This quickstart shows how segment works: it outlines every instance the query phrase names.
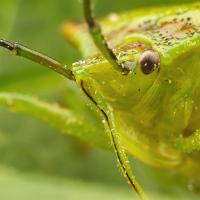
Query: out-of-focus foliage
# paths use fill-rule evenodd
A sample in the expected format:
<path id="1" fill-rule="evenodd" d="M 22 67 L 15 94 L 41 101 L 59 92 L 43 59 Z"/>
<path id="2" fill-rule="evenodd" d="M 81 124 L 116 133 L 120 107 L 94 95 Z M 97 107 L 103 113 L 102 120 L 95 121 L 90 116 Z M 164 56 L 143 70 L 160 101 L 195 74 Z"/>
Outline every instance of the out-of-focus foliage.
<path id="1" fill-rule="evenodd" d="M 132 192 L 123 179 L 120 177 L 113 154 L 100 149 L 96 149 L 85 143 L 76 139 L 62 134 L 57 130 L 37 121 L 20 114 L 12 113 L 3 108 L 0 108 L 0 162 L 4 167 L 0 168 L 0 199 L 7 200 L 24 200 L 28 198 L 36 199 L 98 199 L 132 199 Z M 1 0 L 0 25 L 0 37 L 13 41 L 18 41 L 39 50 L 45 52 L 63 62 L 71 63 L 82 56 L 66 43 L 60 35 L 60 25 L 66 20 L 82 20 L 82 13 L 80 1 L 76 0 L 50 0 L 46 1 L 36 0 Z M 73 108 L 73 110 L 86 115 L 89 111 L 85 106 L 80 93 L 76 86 L 53 72 L 44 69 L 38 65 L 23 59 L 14 57 L 2 50 L 0 52 L 0 91 L 9 92 L 15 92 L 34 95 L 41 98 L 59 102 L 62 106 Z M 155 170 L 148 167 L 137 161 L 135 169 L 138 177 L 150 193 L 157 193 L 159 199 L 162 197 L 170 194 L 169 199 L 178 197 L 184 199 L 190 198 L 199 199 L 187 190 L 188 185 L 179 177 L 180 183 L 177 182 L 172 172 Z M 108 13 L 129 10 L 137 7 L 163 5 L 168 6 L 173 3 L 193 2 L 190 0 L 123 0 L 95 0 L 97 15 L 104 15 Z M 23 175 L 22 172 L 31 173 L 35 175 Z M 80 101 L 77 103 L 76 96 L 80 96 Z M 11 166 L 18 170 L 10 169 Z M 48 178 L 51 176 L 55 178 Z"/>

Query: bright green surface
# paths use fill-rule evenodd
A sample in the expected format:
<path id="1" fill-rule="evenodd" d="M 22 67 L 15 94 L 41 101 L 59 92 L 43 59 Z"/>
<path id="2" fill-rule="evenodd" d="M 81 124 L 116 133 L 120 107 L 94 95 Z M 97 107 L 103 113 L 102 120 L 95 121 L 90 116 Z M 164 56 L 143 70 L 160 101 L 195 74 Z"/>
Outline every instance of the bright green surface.
<path id="1" fill-rule="evenodd" d="M 72 200 L 76 200 L 80 199 L 85 199 L 89 200 L 98 199 L 110 200 L 112 199 L 118 200 L 123 199 L 128 200 L 133 199 L 131 194 L 127 188 L 125 189 L 115 186 L 110 186 L 106 185 L 96 182 L 86 182 L 78 180 L 69 179 L 67 180 L 63 179 L 59 179 L 55 177 L 49 177 L 39 174 L 41 175 L 30 174 L 32 175 L 26 175 L 18 173 L 14 170 L 1 168 L 0 171 L 0 195 L 1 199 L 6 200 L 35 200 L 37 196 L 37 200 L 56 200 L 54 199 L 65 200 L 67 199 Z"/>
<path id="2" fill-rule="evenodd" d="M 80 142 L 66 136 L 59 134 L 59 131 L 49 127 L 41 122 L 36 121 L 18 114 L 8 112 L 6 109 L 0 108 L 0 160 L 4 165 L 15 167 L 17 171 L 2 169 L 0 175 L 0 199 L 6 200 L 29 199 L 71 199 L 107 199 L 132 199 L 132 191 L 130 191 L 124 180 L 120 177 L 113 154 L 103 151 L 90 149 L 84 145 L 80 146 Z M 45 52 L 63 62 L 71 63 L 81 56 L 66 43 L 59 33 L 60 24 L 66 19 L 70 20 L 75 19 L 82 19 L 79 1 L 75 0 L 49 0 L 48 2 L 39 0 L 1 0 L 0 29 L 1 37 L 22 43 Z M 62 104 L 72 107 L 76 110 L 82 112 L 87 113 L 83 105 L 76 102 L 73 97 L 80 95 L 78 91 L 72 92 L 74 85 L 69 85 L 66 80 L 54 73 L 42 68 L 35 64 L 23 59 L 13 57 L 7 52 L 1 51 L 0 64 L 0 91 L 6 91 L 19 92 L 36 95 L 51 100 L 56 100 Z M 161 195 L 161 192 L 166 195 L 171 194 L 181 195 L 182 199 L 192 199 L 193 195 L 187 192 L 186 186 L 180 187 L 173 185 L 174 179 L 169 177 L 167 171 L 165 178 L 162 172 L 158 174 L 147 167 L 143 167 L 139 163 L 135 170 L 145 187 Z M 151 1 L 115 0 L 109 1 L 113 6 L 108 6 L 108 0 L 96 0 L 97 4 L 96 9 L 98 14 L 103 15 L 110 12 L 129 9 L 142 6 L 163 4 L 175 2 L 174 0 L 169 1 L 157 0 Z M 39 175 L 24 176 L 22 172 L 39 172 Z M 52 175 L 60 177 L 55 180 L 51 178 L 46 179 Z M 76 184 L 76 179 L 82 180 Z M 180 0 L 178 2 L 192 2 Z M 47 176 L 41 176 L 40 174 L 46 174 Z M 167 185 L 171 185 L 170 189 Z"/>

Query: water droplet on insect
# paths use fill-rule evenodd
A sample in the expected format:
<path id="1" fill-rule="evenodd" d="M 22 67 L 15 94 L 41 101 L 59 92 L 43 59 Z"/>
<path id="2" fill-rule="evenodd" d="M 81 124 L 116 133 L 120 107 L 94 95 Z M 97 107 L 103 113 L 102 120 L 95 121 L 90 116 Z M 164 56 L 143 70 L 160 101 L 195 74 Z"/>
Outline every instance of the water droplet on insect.
<path id="1" fill-rule="evenodd" d="M 102 123 L 105 124 L 106 124 L 106 120 L 102 120 Z"/>
<path id="2" fill-rule="evenodd" d="M 170 78 L 168 81 L 169 84 L 172 84 L 172 80 Z"/>
<path id="3" fill-rule="evenodd" d="M 115 22 L 119 20 L 119 18 L 117 14 L 116 13 L 112 13 L 109 15 L 109 19 L 111 22 Z"/>

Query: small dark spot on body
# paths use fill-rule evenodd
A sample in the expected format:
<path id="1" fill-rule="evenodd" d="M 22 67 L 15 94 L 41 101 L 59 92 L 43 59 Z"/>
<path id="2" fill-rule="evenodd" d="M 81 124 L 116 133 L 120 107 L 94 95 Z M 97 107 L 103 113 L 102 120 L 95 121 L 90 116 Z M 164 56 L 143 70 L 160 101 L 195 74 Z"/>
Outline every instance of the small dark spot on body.
<path id="1" fill-rule="evenodd" d="M 142 47 L 144 47 L 144 44 L 141 42 L 136 42 L 136 44 L 135 42 L 133 46 L 137 48 Z"/>
<path id="2" fill-rule="evenodd" d="M 192 22 L 187 22 L 186 25 L 191 26 L 193 25 Z"/>
<path id="3" fill-rule="evenodd" d="M 145 21 L 144 20 L 144 24 L 147 24 L 152 22 L 152 20 L 150 19 Z"/>

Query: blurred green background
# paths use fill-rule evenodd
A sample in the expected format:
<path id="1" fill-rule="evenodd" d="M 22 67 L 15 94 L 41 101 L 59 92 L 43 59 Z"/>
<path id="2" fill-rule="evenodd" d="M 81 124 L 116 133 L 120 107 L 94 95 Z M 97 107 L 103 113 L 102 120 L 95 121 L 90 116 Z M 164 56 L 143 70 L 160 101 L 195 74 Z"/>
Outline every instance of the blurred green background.
<path id="1" fill-rule="evenodd" d="M 71 137 L 61 134 L 56 130 L 40 122 L 25 116 L 8 111 L 4 108 L 0 108 L 0 199 L 5 200 L 35 200 L 67 199 L 74 200 L 83 199 L 126 200 L 135 198 L 133 193 L 119 173 L 113 153 L 91 147 L 83 142 Z M 81 5 L 80 0 L 50 0 L 46 1 L 36 0 L 1 0 L 0 23 L 0 37 L 19 42 L 38 50 L 45 52 L 50 55 L 65 63 L 71 63 L 79 59 L 82 56 L 72 48 L 61 36 L 60 31 L 60 27 L 63 22 L 67 20 L 83 20 Z M 34 95 L 52 101 L 56 101 L 66 106 L 70 103 L 70 95 L 81 95 L 78 90 L 74 90 L 75 86 L 67 81 L 62 77 L 33 63 L 23 59 L 12 56 L 7 52 L 0 50 L 0 91 L 15 92 Z M 156 170 L 144 165 L 136 160 L 135 170 L 138 177 L 149 193 L 156 195 L 158 199 L 199 199 L 196 195 L 191 193 L 187 190 L 188 186 L 184 181 L 182 177 L 178 177 L 180 183 L 176 182 L 177 177 L 173 173 L 160 170 Z M 118 12 L 146 6 L 165 5 L 176 3 L 193 2 L 189 0 L 96 0 L 95 5 L 96 15 L 101 16 L 105 15 L 111 12 Z"/>

